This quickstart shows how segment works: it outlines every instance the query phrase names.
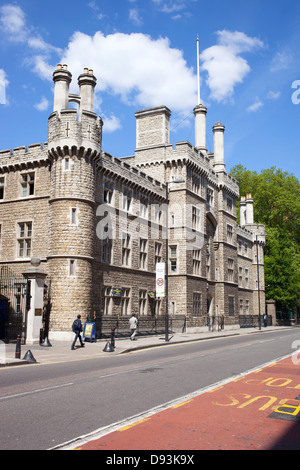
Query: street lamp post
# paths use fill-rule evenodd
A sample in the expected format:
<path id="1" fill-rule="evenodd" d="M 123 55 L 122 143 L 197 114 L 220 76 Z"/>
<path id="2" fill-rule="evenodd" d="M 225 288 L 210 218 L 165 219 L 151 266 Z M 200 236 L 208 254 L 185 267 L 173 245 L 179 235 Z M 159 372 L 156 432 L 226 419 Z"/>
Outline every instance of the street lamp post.
<path id="1" fill-rule="evenodd" d="M 261 310 L 260 291 L 260 287 L 259 268 L 259 257 L 258 240 L 258 236 L 256 233 L 256 241 L 257 259 L 257 269 L 258 287 L 258 295 L 259 313 L 259 330 L 261 330 Z M 266 234 L 258 234 L 261 236 L 266 236 Z"/>
<path id="2" fill-rule="evenodd" d="M 169 246 L 168 219 L 169 197 L 169 184 L 172 183 L 178 183 L 185 182 L 185 180 L 183 179 L 178 179 L 170 182 L 166 182 L 166 255 L 165 286 L 165 293 L 166 303 L 165 326 L 165 341 L 168 342 L 169 340 L 169 313 L 168 290 L 168 278 L 169 262 L 169 258 L 168 254 Z"/>

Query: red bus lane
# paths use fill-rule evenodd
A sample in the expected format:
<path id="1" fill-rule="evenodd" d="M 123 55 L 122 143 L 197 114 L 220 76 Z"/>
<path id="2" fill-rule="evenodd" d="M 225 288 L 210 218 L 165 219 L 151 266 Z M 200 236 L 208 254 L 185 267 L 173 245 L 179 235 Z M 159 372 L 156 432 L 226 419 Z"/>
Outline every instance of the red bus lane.
<path id="1" fill-rule="evenodd" d="M 130 425 L 83 445 L 80 449 L 85 450 L 212 450 L 218 449 L 227 450 L 259 450 L 286 449 L 293 450 L 300 449 L 300 366 L 293 358 L 289 357 L 191 399 Z"/>

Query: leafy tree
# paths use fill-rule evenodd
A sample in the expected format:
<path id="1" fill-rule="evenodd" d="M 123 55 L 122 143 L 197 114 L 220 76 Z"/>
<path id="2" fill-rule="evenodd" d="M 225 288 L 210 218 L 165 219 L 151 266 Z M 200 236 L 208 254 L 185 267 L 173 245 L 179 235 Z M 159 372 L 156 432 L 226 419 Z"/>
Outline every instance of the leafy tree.
<path id="1" fill-rule="evenodd" d="M 256 223 L 261 223 L 265 225 L 267 234 L 265 250 L 265 268 L 266 298 L 275 300 L 281 306 L 300 306 L 300 232 L 299 228 L 300 204 L 300 182 L 295 176 L 274 167 L 263 170 L 259 174 L 255 171 L 247 170 L 243 165 L 236 165 L 229 173 L 239 181 L 241 196 L 251 193 L 254 200 L 254 217 Z"/>

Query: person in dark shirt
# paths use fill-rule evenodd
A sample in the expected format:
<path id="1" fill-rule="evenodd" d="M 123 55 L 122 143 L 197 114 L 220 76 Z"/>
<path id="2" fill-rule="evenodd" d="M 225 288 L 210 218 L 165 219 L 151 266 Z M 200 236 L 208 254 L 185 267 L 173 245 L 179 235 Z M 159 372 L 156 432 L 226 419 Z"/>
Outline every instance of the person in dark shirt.
<path id="1" fill-rule="evenodd" d="M 81 337 L 81 333 L 83 330 L 82 324 L 81 321 L 81 315 L 79 315 L 78 314 L 77 319 L 75 319 L 72 326 L 72 330 L 75 334 L 75 337 L 71 347 L 71 350 L 74 350 L 77 339 L 79 338 L 81 346 L 82 347 L 84 347 L 85 346 L 83 342 Z"/>

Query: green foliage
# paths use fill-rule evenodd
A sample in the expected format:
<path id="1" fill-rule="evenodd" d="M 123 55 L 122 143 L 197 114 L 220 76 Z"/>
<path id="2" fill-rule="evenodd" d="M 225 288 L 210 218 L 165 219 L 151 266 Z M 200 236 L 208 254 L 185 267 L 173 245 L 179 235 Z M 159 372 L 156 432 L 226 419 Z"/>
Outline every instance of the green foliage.
<path id="1" fill-rule="evenodd" d="M 265 269 L 266 299 L 275 299 L 280 306 L 300 306 L 300 230 L 299 226 L 300 212 L 300 182 L 295 176 L 274 167 L 264 170 L 259 173 L 248 170 L 242 165 L 236 165 L 229 173 L 239 181 L 241 196 L 251 193 L 254 200 L 254 214 L 255 222 L 265 224 L 267 236 L 265 250 Z"/>

